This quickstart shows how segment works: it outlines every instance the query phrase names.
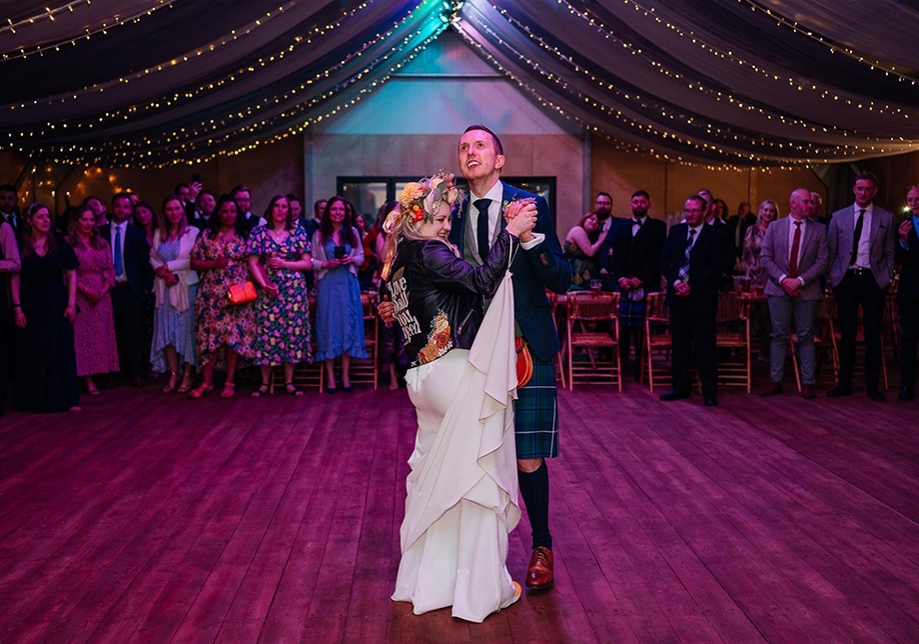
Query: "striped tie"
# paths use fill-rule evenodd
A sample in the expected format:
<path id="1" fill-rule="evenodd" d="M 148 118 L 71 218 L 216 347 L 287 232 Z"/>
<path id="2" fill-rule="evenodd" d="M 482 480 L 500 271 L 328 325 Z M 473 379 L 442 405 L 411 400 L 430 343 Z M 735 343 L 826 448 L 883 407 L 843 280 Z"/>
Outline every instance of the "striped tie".
<path id="1" fill-rule="evenodd" d="M 691 228 L 689 230 L 689 240 L 688 240 L 684 255 L 684 260 L 678 272 L 678 277 L 681 282 L 686 283 L 688 279 L 690 263 L 690 255 L 693 247 L 696 230 Z"/>

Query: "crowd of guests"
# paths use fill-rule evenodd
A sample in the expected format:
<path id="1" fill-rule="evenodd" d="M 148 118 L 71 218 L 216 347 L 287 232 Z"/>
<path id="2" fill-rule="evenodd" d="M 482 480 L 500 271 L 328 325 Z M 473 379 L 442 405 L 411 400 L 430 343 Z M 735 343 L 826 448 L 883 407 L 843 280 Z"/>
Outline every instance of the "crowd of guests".
<path id="1" fill-rule="evenodd" d="M 251 212 L 251 191 L 243 184 L 218 197 L 195 182 L 180 185 L 156 207 L 132 193 L 117 193 L 108 210 L 97 197 L 89 197 L 55 221 L 49 208 L 35 202 L 19 214 L 15 188 L 0 185 L 0 276 L 5 297 L 0 297 L 0 333 L 0 414 L 6 397 L 8 375 L 13 376 L 13 408 L 30 412 L 80 411 L 80 394 L 100 395 L 100 380 L 120 371 L 134 387 L 142 387 L 152 373 L 165 376 L 164 393 L 177 392 L 199 399 L 215 390 L 215 370 L 226 371 L 219 396 L 234 397 L 238 368 L 252 367 L 259 383 L 251 395 L 258 397 L 270 392 L 272 367 L 283 367 L 285 393 L 302 396 L 292 381 L 297 364 L 323 361 L 328 392 L 351 391 L 350 360 L 367 358 L 361 288 L 375 288 L 387 235 L 381 224 L 393 204 L 385 205 L 370 226 L 342 196 L 315 202 L 311 216 L 305 216 L 299 196 L 273 195 L 262 217 Z M 397 327 L 385 326 L 381 359 L 389 367 L 391 388 L 397 386 L 397 369 L 408 363 Z M 309 293 L 314 292 L 316 310 L 311 317 Z"/>
<path id="2" fill-rule="evenodd" d="M 386 202 L 371 222 L 340 196 L 317 201 L 309 214 L 296 194 L 274 195 L 262 216 L 251 213 L 252 191 L 244 184 L 219 197 L 194 181 L 177 186 L 158 208 L 132 193 L 115 194 L 108 209 L 97 197 L 89 197 L 55 221 L 47 207 L 35 203 L 19 214 L 15 188 L 0 185 L 0 281 L 10 297 L 0 297 L 0 333 L 0 412 L 4 403 L 7 377 L 13 375 L 13 407 L 25 411 L 79 410 L 80 394 L 99 395 L 99 377 L 120 371 L 133 386 L 142 386 L 152 372 L 165 376 L 164 390 L 200 398 L 215 390 L 215 371 L 226 371 L 219 396 L 233 397 L 239 367 L 257 367 L 255 397 L 269 393 L 272 368 L 283 366 L 285 393 L 301 396 L 292 379 L 297 364 L 323 362 L 327 392 L 351 391 L 350 360 L 366 358 L 361 291 L 377 290 L 388 238 L 382 223 L 399 202 Z M 892 214 L 873 204 L 878 180 L 865 172 L 856 179 L 854 205 L 823 218 L 821 195 L 801 189 L 791 193 L 787 218 L 775 200 L 765 199 L 754 213 L 746 202 L 730 217 L 725 202 L 703 189 L 685 201 L 682 221 L 671 226 L 651 216 L 651 196 L 643 189 L 634 193 L 629 201 L 630 217 L 615 218 L 611 194 L 598 192 L 594 206 L 567 234 L 563 248 L 573 268 L 571 290 L 591 289 L 620 292 L 620 351 L 624 366 L 632 359 L 636 378 L 640 372 L 647 294 L 667 289 L 673 339 L 673 390 L 661 396 L 664 401 L 689 397 L 689 366 L 697 367 L 706 404 L 717 405 L 717 356 L 714 325 L 719 291 L 743 290 L 764 295 L 766 302 L 750 307 L 752 336 L 761 357 L 770 359 L 770 382 L 762 395 L 780 394 L 789 334 L 797 334 L 804 398 L 813 398 L 816 372 L 813 340 L 818 300 L 827 291 L 836 299 L 841 334 L 839 382 L 828 394 L 832 397 L 851 394 L 859 320 L 864 328 L 867 393 L 874 400 L 884 400 L 878 385 L 881 360 L 881 323 L 886 292 L 895 279 L 894 263 L 900 265 L 897 298 L 901 329 L 901 400 L 914 397 L 919 326 L 919 187 L 910 188 L 907 197 L 910 213 L 898 227 Z M 380 356 L 393 389 L 408 362 L 398 325 L 383 325 Z M 309 293 L 315 293 L 315 315 L 311 317 Z"/>
<path id="3" fill-rule="evenodd" d="M 727 218 L 727 204 L 705 189 L 685 200 L 681 221 L 668 228 L 663 220 L 650 218 L 651 199 L 646 191 L 635 191 L 629 203 L 632 217 L 618 219 L 612 215 L 610 194 L 599 192 L 593 211 L 585 214 L 566 236 L 565 251 L 573 267 L 572 290 L 590 289 L 620 292 L 620 357 L 626 366 L 634 348 L 635 379 L 639 378 L 647 293 L 667 291 L 672 339 L 673 389 L 660 397 L 666 401 L 690 397 L 690 367 L 697 368 L 706 405 L 718 405 L 716 327 L 719 291 L 745 291 L 756 295 L 750 308 L 752 341 L 770 365 L 770 382 L 760 395 L 769 396 L 781 393 L 789 338 L 794 333 L 801 366 L 802 396 L 807 399 L 815 398 L 816 358 L 814 339 L 819 299 L 826 293 L 832 293 L 838 312 L 840 340 L 838 384 L 826 393 L 830 398 L 851 395 L 858 337 L 865 342 L 865 371 L 868 398 L 881 402 L 885 397 L 879 387 L 882 352 L 882 323 L 887 291 L 894 286 L 901 330 L 901 401 L 914 398 L 919 327 L 919 241 L 915 240 L 919 217 L 919 186 L 910 188 L 906 197 L 910 214 L 898 226 L 893 215 L 874 203 L 878 179 L 866 171 L 856 178 L 853 204 L 826 217 L 821 216 L 822 197 L 805 189 L 794 190 L 789 197 L 789 217 L 781 218 L 778 202 L 764 199 L 755 215 L 747 203 L 741 203 L 736 214 Z M 897 277 L 895 263 L 902 268 Z"/>

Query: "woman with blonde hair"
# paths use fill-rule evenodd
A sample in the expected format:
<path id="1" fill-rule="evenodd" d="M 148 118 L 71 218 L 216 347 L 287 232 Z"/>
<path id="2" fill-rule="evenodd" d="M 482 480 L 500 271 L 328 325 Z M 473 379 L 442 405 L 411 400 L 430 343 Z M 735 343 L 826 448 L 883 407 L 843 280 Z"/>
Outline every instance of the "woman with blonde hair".
<path id="1" fill-rule="evenodd" d="M 452 185 L 452 175 L 441 174 L 407 185 L 400 198 L 400 207 L 386 223 L 393 232 L 394 253 L 383 274 L 405 341 L 410 364 L 406 379 L 419 422 L 414 449 L 409 461 L 405 515 L 400 531 L 402 553 L 393 600 L 412 602 L 415 614 L 452 606 L 452 615 L 475 623 L 518 600 L 521 588 L 507 572 L 508 535 L 519 520 L 513 405 L 517 382 L 512 283 L 508 269 L 520 235 L 532 230 L 537 218 L 535 206 L 523 199 L 508 205 L 504 215 L 510 220 L 497 236 L 482 267 L 474 267 L 463 260 L 448 239 L 452 224 L 451 208 L 461 200 L 461 193 Z M 487 315 L 483 317 L 483 298 L 492 296 Z"/>

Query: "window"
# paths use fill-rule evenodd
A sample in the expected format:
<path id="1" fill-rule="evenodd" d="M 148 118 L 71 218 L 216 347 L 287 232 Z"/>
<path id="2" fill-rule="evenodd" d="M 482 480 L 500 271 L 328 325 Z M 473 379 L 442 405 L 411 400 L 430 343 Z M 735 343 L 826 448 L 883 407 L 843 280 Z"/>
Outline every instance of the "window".
<path id="1" fill-rule="evenodd" d="M 396 199 L 408 182 L 416 181 L 419 177 L 368 177 L 340 176 L 337 180 L 337 193 L 352 203 L 357 211 L 375 218 L 377 210 L 387 201 Z M 546 199 L 551 213 L 555 217 L 556 177 L 502 177 L 502 181 L 517 188 L 539 195 Z M 468 184 L 462 176 L 456 176 L 456 184 L 468 193 Z"/>

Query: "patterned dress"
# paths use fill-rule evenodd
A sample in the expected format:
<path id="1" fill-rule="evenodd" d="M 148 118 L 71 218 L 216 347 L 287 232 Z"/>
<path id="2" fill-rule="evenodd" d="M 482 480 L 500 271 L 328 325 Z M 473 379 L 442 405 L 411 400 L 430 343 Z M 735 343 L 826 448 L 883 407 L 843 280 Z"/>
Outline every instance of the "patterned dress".
<path id="1" fill-rule="evenodd" d="M 178 311 L 170 304 L 168 296 L 160 307 L 156 309 L 150 359 L 153 371 L 161 373 L 170 373 L 165 354 L 165 347 L 171 344 L 179 355 L 179 365 L 186 364 L 197 366 L 195 346 L 194 321 L 194 303 L 196 295 L 197 284 L 187 286 L 189 307 L 184 311 Z M 162 242 L 157 252 L 160 260 L 165 263 L 179 258 L 181 239 Z"/>
<path id="2" fill-rule="evenodd" d="M 74 325 L 77 372 L 80 377 L 103 373 L 120 371 L 115 334 L 111 294 L 107 293 L 100 301 L 94 302 L 78 290 L 76 298 L 78 313 Z M 101 291 L 106 284 L 115 285 L 115 275 L 110 245 L 103 239 L 101 249 L 76 245 L 74 249 L 79 262 L 76 272 L 78 284 L 96 292 Z"/>
<path id="3" fill-rule="evenodd" d="M 257 226 L 250 235 L 246 250 L 246 254 L 259 256 L 268 279 L 279 288 L 278 296 L 272 299 L 262 290 L 255 304 L 256 314 L 256 331 L 253 346 L 253 357 L 256 364 L 275 366 L 287 363 L 311 362 L 309 309 L 304 272 L 285 269 L 274 270 L 267 266 L 266 258 L 273 255 L 287 261 L 299 261 L 303 253 L 311 253 L 311 247 L 305 232 L 300 227 L 293 227 L 281 243 L 276 242 L 265 226 Z"/>
<path id="4" fill-rule="evenodd" d="M 564 245 L 564 252 L 572 267 L 572 280 L 570 290 L 584 290 L 590 287 L 590 279 L 595 279 L 600 277 L 596 267 L 596 263 L 594 259 L 586 255 L 575 242 L 566 241 Z"/>
<path id="5" fill-rule="evenodd" d="M 228 292 L 232 285 L 251 281 L 247 263 L 248 255 L 246 240 L 236 237 L 224 244 L 218 236 L 206 231 L 199 236 L 192 251 L 192 259 L 202 261 L 212 261 L 225 256 L 228 261 L 227 269 L 212 269 L 202 272 L 195 301 L 196 346 L 200 364 L 206 364 L 218 348 L 225 344 L 243 358 L 253 358 L 252 346 L 256 333 L 256 311 L 254 303 L 233 304 L 229 301 Z"/>
<path id="6" fill-rule="evenodd" d="M 351 271 L 349 265 L 330 269 L 317 283 L 317 341 L 318 351 L 317 360 L 322 361 L 335 358 L 347 352 L 355 359 L 366 359 L 367 355 L 365 344 L 366 340 L 360 290 L 358 279 Z M 325 257 L 333 257 L 336 244 L 331 238 L 324 242 Z M 351 255 L 352 249 L 351 243 L 344 243 L 346 255 Z"/>

